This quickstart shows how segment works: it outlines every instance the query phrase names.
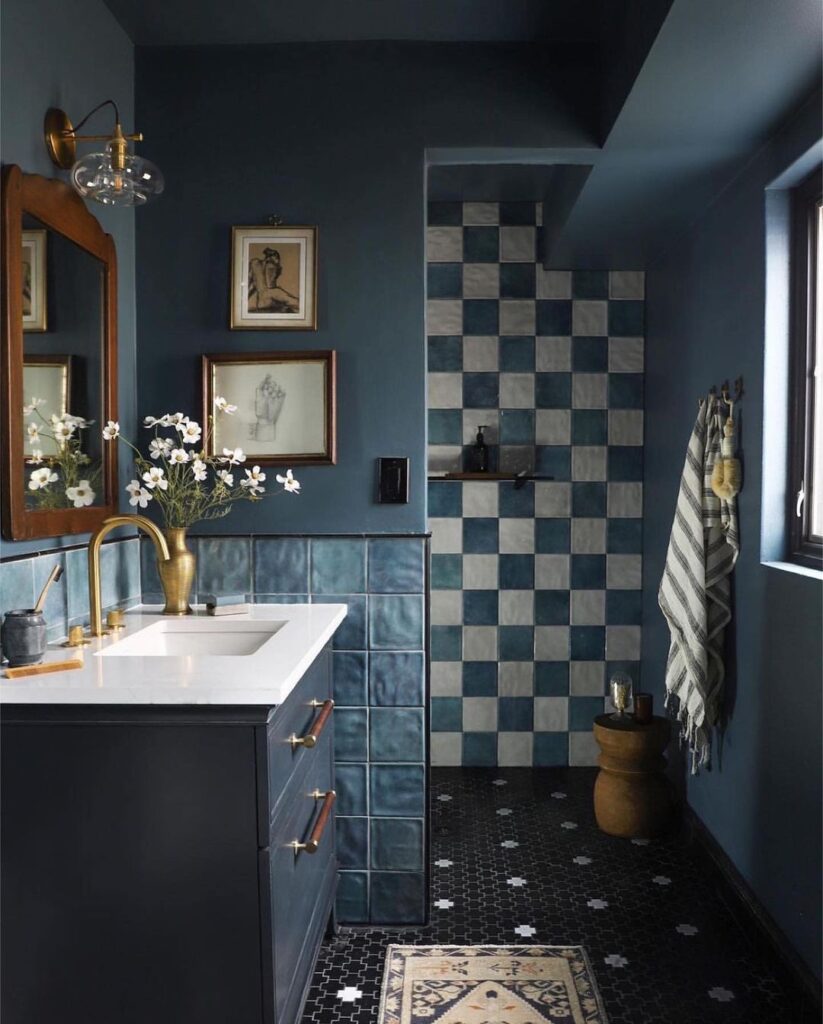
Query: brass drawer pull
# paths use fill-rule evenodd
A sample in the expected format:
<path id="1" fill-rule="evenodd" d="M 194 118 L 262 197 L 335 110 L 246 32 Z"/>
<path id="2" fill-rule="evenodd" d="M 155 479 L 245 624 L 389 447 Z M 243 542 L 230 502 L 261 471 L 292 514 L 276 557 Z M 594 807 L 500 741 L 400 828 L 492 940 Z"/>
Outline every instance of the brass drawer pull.
<path id="1" fill-rule="evenodd" d="M 298 746 L 310 748 L 315 746 L 331 714 L 334 707 L 334 700 L 328 699 L 322 702 L 312 701 L 311 705 L 315 707 L 320 707 L 321 709 L 311 726 L 309 733 L 302 737 L 297 737 L 294 733 L 289 739 L 293 750 Z"/>
<path id="2" fill-rule="evenodd" d="M 323 793 L 316 789 L 311 795 L 315 800 L 322 799 L 323 803 L 317 820 L 308 840 L 304 843 L 296 840 L 289 844 L 296 856 L 301 850 L 311 854 L 316 853 L 327 824 L 331 816 L 333 804 L 336 798 L 336 793 L 333 789 Z"/>

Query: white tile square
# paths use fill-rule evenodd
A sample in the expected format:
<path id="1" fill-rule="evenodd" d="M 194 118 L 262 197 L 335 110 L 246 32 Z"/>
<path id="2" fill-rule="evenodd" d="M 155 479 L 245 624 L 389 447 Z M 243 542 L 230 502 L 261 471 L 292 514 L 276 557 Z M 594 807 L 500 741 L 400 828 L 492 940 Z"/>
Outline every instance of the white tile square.
<path id="1" fill-rule="evenodd" d="M 608 374 L 602 373 L 572 373 L 572 406 L 576 409 L 604 409 L 608 407 Z"/>
<path id="2" fill-rule="evenodd" d="M 453 445 L 428 445 L 428 473 L 433 474 L 438 474 L 452 472 L 457 472 L 461 469 L 462 461 L 462 447 Z"/>
<path id="3" fill-rule="evenodd" d="M 432 625 L 463 625 L 463 603 L 462 590 L 432 590 L 430 604 Z"/>
<path id="4" fill-rule="evenodd" d="M 569 657 L 569 626 L 536 626 L 535 631 L 535 658 L 539 661 L 567 661 Z"/>
<path id="5" fill-rule="evenodd" d="M 463 299 L 484 298 L 499 298 L 499 263 L 463 263 Z"/>
<path id="6" fill-rule="evenodd" d="M 571 519 L 571 553 L 576 554 L 601 554 L 606 552 L 607 534 L 607 521 L 603 518 L 590 518 L 576 517 Z"/>
<path id="7" fill-rule="evenodd" d="M 537 409 L 536 414 L 536 445 L 569 445 L 571 441 L 571 411 L 562 409 Z"/>
<path id="8" fill-rule="evenodd" d="M 488 409 L 464 408 L 462 416 L 462 437 L 464 445 L 474 445 L 479 425 L 485 426 L 484 437 L 487 444 L 499 444 L 499 409 Z"/>
<path id="9" fill-rule="evenodd" d="M 534 552 L 535 544 L 535 530 L 533 518 L 500 518 L 499 523 L 499 550 L 501 554 L 529 554 Z"/>
<path id="10" fill-rule="evenodd" d="M 432 732 L 429 737 L 430 747 L 430 762 L 433 767 L 457 767 L 462 765 L 462 733 Z"/>
<path id="11" fill-rule="evenodd" d="M 569 699 L 565 697 L 553 696 L 555 697 L 534 697 L 534 728 L 536 732 L 568 732 L 568 719 Z"/>
<path id="12" fill-rule="evenodd" d="M 430 676 L 431 696 L 462 696 L 462 662 L 443 662 L 431 661 Z"/>
<path id="13" fill-rule="evenodd" d="M 536 481 L 535 486 L 535 512 L 538 517 L 551 518 L 564 518 L 571 515 L 571 483 L 567 482 L 545 481 Z"/>
<path id="14" fill-rule="evenodd" d="M 536 554 L 535 559 L 535 589 L 548 590 L 564 590 L 569 589 L 570 571 L 570 556 L 563 554 Z"/>
<path id="15" fill-rule="evenodd" d="M 498 692 L 500 697 L 515 696 L 531 697 L 533 693 L 534 662 L 516 661 L 518 662 L 500 662 L 498 674 Z"/>
<path id="16" fill-rule="evenodd" d="M 463 484 L 463 518 L 486 517 L 497 517 L 499 504 L 498 487 L 491 482 L 479 481 L 475 482 L 469 481 Z M 495 581 L 493 589 L 497 586 Z"/>
<path id="17" fill-rule="evenodd" d="M 615 590 L 637 590 L 642 589 L 642 554 L 608 554 L 607 559 L 607 588 Z"/>
<path id="18" fill-rule="evenodd" d="M 614 482 L 608 484 L 607 493 L 607 506 L 609 518 L 641 518 L 643 511 L 643 486 L 641 482 Z"/>
<path id="19" fill-rule="evenodd" d="M 427 322 L 426 327 L 428 335 L 461 335 L 463 330 L 463 304 L 461 299 L 429 299 L 427 303 Z"/>
<path id="20" fill-rule="evenodd" d="M 615 625 L 606 627 L 606 656 L 609 661 L 639 661 L 641 656 L 641 627 L 636 625 Z"/>
<path id="21" fill-rule="evenodd" d="M 463 202 L 463 226 L 483 226 L 499 224 L 499 204 L 495 202 Z"/>
<path id="22" fill-rule="evenodd" d="M 432 535 L 431 542 L 431 551 L 435 554 L 462 554 L 462 519 L 454 517 L 448 518 L 434 517 L 428 519 L 428 525 Z"/>
<path id="23" fill-rule="evenodd" d="M 472 554 L 463 556 L 463 590 L 496 590 L 498 586 L 498 556 L 493 554 Z"/>
<path id="24" fill-rule="evenodd" d="M 643 299 L 645 295 L 644 282 L 645 275 L 643 271 L 627 271 L 611 271 L 609 275 L 609 294 L 611 299 Z"/>
<path id="25" fill-rule="evenodd" d="M 607 448 L 603 446 L 588 446 L 574 445 L 572 449 L 572 480 L 578 482 L 606 481 L 607 477 Z"/>
<path id="26" fill-rule="evenodd" d="M 536 293 L 538 298 L 547 299 L 571 299 L 571 271 L 544 270 L 539 264 L 536 269 Z"/>
<path id="27" fill-rule="evenodd" d="M 500 407 L 504 409 L 533 409 L 535 401 L 535 375 L 531 373 L 501 373 L 499 381 L 499 397 Z"/>
<path id="28" fill-rule="evenodd" d="M 608 414 L 608 441 L 610 445 L 633 446 L 643 446 L 644 418 L 643 410 L 610 410 Z"/>
<path id="29" fill-rule="evenodd" d="M 463 341 L 463 371 L 468 372 L 494 372 L 498 370 L 499 362 L 499 348 L 497 336 L 464 336 Z"/>
<path id="30" fill-rule="evenodd" d="M 499 472 L 514 474 L 522 472 L 533 475 L 534 469 L 534 445 L 501 445 L 499 449 Z"/>
<path id="31" fill-rule="evenodd" d="M 498 595 L 499 605 L 498 617 L 500 625 L 534 625 L 534 590 L 501 590 Z"/>
<path id="32" fill-rule="evenodd" d="M 592 731 L 583 732 L 569 732 L 569 766 L 597 766 L 600 752 Z"/>
<path id="33" fill-rule="evenodd" d="M 570 696 L 603 696 L 605 691 L 605 661 L 571 661 L 570 666 Z"/>
<path id="34" fill-rule="evenodd" d="M 461 262 L 463 258 L 463 229 L 459 227 L 427 227 L 427 233 L 426 256 L 427 262 Z"/>
<path id="35" fill-rule="evenodd" d="M 536 370 L 540 372 L 571 372 L 571 338 L 564 336 L 537 336 L 536 341 Z"/>
<path id="36" fill-rule="evenodd" d="M 463 626 L 463 661 L 497 661 L 497 649 L 498 631 L 496 626 Z"/>
<path id="37" fill-rule="evenodd" d="M 497 718 L 498 703 L 496 697 L 487 698 L 463 697 L 463 732 L 495 732 L 497 728 Z"/>
<path id="38" fill-rule="evenodd" d="M 529 732 L 499 732 L 498 737 L 498 765 L 504 767 L 530 767 L 533 762 L 533 734 Z"/>
<path id="39" fill-rule="evenodd" d="M 536 253 L 536 228 L 529 226 L 500 226 L 500 262 L 534 262 Z"/>
<path id="40" fill-rule="evenodd" d="M 520 299 L 501 299 L 499 305 L 499 328 L 500 334 L 511 335 L 535 335 L 535 330 L 536 305 L 534 300 Z"/>
<path id="41" fill-rule="evenodd" d="M 644 368 L 644 341 L 642 337 L 636 338 L 619 337 L 609 338 L 608 347 L 608 368 L 610 372 L 623 372 L 642 373 Z"/>
<path id="42" fill-rule="evenodd" d="M 463 374 L 457 373 L 429 372 L 427 376 L 428 392 L 427 403 L 428 409 L 440 409 L 444 408 L 457 409 L 462 408 L 462 394 Z"/>
<path id="43" fill-rule="evenodd" d="M 574 300 L 572 304 L 572 331 L 574 336 L 606 336 L 608 332 L 608 305 L 607 301 L 591 300 Z"/>
<path id="44" fill-rule="evenodd" d="M 606 617 L 606 590 L 571 590 L 571 625 L 604 625 Z"/>

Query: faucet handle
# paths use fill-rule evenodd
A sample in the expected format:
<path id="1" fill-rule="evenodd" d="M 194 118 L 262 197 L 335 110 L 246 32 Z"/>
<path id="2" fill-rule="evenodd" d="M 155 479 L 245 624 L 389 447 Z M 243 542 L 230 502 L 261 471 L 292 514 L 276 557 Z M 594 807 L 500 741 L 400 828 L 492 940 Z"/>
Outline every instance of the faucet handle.
<path id="1" fill-rule="evenodd" d="M 79 625 L 70 627 L 67 641 L 62 645 L 66 647 L 79 647 L 88 645 L 92 642 L 85 635 L 83 626 Z"/>
<path id="2" fill-rule="evenodd" d="M 112 609 L 107 614 L 106 623 L 107 627 L 113 630 L 118 631 L 125 628 L 125 624 L 123 620 L 124 616 L 123 611 L 119 609 Z"/>

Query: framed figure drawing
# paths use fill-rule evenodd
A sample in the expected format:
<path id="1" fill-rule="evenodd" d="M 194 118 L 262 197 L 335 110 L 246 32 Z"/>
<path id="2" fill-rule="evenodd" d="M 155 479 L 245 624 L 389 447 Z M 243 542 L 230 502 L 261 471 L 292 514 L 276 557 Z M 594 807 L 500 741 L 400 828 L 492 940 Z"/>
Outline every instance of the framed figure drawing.
<path id="1" fill-rule="evenodd" d="M 243 448 L 249 464 L 334 464 L 336 460 L 336 353 L 332 350 L 203 355 L 203 376 L 204 424 L 213 416 L 213 426 L 208 435 L 207 454 L 219 456 L 226 449 Z M 221 399 L 221 408 L 236 406 L 234 412 L 215 414 L 215 402 Z"/>
<path id="2" fill-rule="evenodd" d="M 45 332 L 47 328 L 46 275 L 46 241 L 47 231 L 43 229 L 22 230 L 22 286 L 23 290 L 22 305 L 23 331 Z"/>
<path id="3" fill-rule="evenodd" d="M 285 226 L 233 227 L 232 233 L 231 310 L 230 327 L 234 329 L 291 329 L 314 330 L 317 326 L 316 304 L 317 248 L 317 227 Z"/>

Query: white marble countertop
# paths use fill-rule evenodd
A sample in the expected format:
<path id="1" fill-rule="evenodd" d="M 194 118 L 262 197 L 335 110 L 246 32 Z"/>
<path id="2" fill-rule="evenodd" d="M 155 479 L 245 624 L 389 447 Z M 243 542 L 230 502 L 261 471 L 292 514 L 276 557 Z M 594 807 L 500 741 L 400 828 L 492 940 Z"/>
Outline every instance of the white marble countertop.
<path id="1" fill-rule="evenodd" d="M 0 669 L 0 704 L 127 705 L 277 705 L 282 703 L 332 636 L 348 612 L 345 604 L 250 605 L 246 614 L 208 618 L 204 611 L 194 610 L 199 622 L 214 624 L 212 646 L 217 652 L 199 655 L 108 656 L 101 653 L 156 622 L 191 624 L 191 617 L 175 618 L 161 615 L 159 606 L 140 606 L 125 613 L 125 629 L 109 636 L 95 639 L 85 648 L 67 648 L 58 643 L 50 644 L 43 662 L 82 658 L 83 668 L 9 680 Z M 275 623 L 283 623 L 252 654 L 221 654 L 214 636 L 234 624 L 247 633 L 254 630 L 254 623 L 260 623 L 263 633 Z M 130 647 L 140 646 L 140 641 L 132 641 Z"/>

